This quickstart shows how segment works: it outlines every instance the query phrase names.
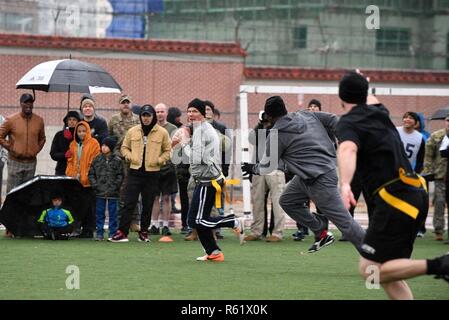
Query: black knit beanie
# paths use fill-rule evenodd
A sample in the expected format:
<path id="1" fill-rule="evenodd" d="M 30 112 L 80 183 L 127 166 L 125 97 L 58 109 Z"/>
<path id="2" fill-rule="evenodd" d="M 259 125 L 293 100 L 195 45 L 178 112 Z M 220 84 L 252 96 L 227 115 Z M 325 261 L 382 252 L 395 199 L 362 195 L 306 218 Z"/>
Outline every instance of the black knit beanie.
<path id="1" fill-rule="evenodd" d="M 321 103 L 320 101 L 316 99 L 312 99 L 309 103 L 308 106 L 312 105 L 312 104 L 316 105 L 319 109 L 321 112 Z"/>
<path id="2" fill-rule="evenodd" d="M 416 123 L 420 122 L 418 114 L 414 112 L 409 111 L 407 112 L 403 115 L 403 119 L 408 116 L 412 117 L 414 119 L 415 123 Z"/>
<path id="3" fill-rule="evenodd" d="M 102 141 L 102 145 L 104 145 L 108 146 L 111 151 L 112 152 L 113 152 L 115 148 L 117 143 L 117 139 L 116 138 L 112 136 L 107 136 L 109 137 L 105 137 Z"/>
<path id="4" fill-rule="evenodd" d="M 215 106 L 211 101 L 207 100 L 204 101 L 204 102 L 206 106 L 209 106 L 212 110 L 213 111 L 215 110 Z"/>
<path id="5" fill-rule="evenodd" d="M 195 98 L 188 104 L 188 108 L 194 108 L 198 110 L 205 118 L 206 116 L 206 106 L 205 102 L 197 98 Z"/>
<path id="6" fill-rule="evenodd" d="M 288 112 L 284 103 L 283 99 L 279 96 L 274 96 L 267 99 L 265 105 L 264 110 L 266 115 L 269 116 L 274 117 L 278 117 L 286 115 Z"/>
<path id="7" fill-rule="evenodd" d="M 68 118 L 71 117 L 75 118 L 79 121 L 77 122 L 81 121 L 81 117 L 78 111 L 74 110 L 70 110 L 72 111 L 68 111 L 68 113 L 66 115 L 63 120 L 65 125 L 67 125 Z"/>
<path id="8" fill-rule="evenodd" d="M 349 72 L 342 77 L 339 84 L 339 96 L 341 100 L 347 103 L 362 104 L 366 104 L 368 94 L 369 84 L 366 78 L 359 74 L 355 72 Z"/>

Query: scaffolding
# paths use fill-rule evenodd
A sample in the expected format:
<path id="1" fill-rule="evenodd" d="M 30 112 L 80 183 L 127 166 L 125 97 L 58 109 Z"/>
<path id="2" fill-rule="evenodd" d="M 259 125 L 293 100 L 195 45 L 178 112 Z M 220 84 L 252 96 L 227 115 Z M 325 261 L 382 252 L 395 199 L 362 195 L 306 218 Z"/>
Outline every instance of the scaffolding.
<path id="1" fill-rule="evenodd" d="M 106 37 L 238 42 L 249 53 L 245 64 L 256 65 L 298 66 L 324 68 L 340 67 L 347 68 L 359 67 L 368 68 L 430 69 L 437 70 L 449 69 L 449 0 L 159 0 L 112 0 L 108 1 L 66 0 L 24 0 L 18 1 L 0 0 L 0 32 L 10 32 L 92 37 Z M 76 5 L 82 2 L 90 4 L 78 6 L 83 26 L 79 28 L 66 28 L 64 23 L 55 19 L 65 19 L 64 4 Z M 367 18 L 366 8 L 373 4 L 379 7 L 382 22 L 380 30 L 368 30 L 364 22 Z M 109 8 L 98 9 L 99 2 L 111 4 Z M 101 17 L 103 23 L 97 23 Z"/>

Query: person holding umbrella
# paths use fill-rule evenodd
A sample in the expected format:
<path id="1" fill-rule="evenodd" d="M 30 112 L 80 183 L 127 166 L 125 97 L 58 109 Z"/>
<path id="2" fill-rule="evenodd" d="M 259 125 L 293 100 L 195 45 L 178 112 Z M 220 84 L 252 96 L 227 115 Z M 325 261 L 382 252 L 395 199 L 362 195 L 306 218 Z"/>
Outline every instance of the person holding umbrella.
<path id="1" fill-rule="evenodd" d="M 69 148 L 69 146 L 74 137 L 75 134 L 74 130 L 77 123 L 81 120 L 80 115 L 78 111 L 72 110 L 67 113 L 63 120 L 64 122 L 64 126 L 63 130 L 57 132 L 54 137 L 51 148 L 50 153 L 51 158 L 55 161 L 58 161 L 55 169 L 55 175 L 65 175 L 67 164 L 67 160 L 65 155 Z"/>
<path id="2" fill-rule="evenodd" d="M 80 106 L 80 111 L 82 115 L 83 120 L 88 123 L 91 131 L 91 135 L 97 140 L 100 145 L 103 139 L 108 136 L 108 128 L 107 123 L 105 119 L 96 114 L 95 109 L 96 106 L 95 101 L 90 94 L 84 94 L 81 99 Z"/>

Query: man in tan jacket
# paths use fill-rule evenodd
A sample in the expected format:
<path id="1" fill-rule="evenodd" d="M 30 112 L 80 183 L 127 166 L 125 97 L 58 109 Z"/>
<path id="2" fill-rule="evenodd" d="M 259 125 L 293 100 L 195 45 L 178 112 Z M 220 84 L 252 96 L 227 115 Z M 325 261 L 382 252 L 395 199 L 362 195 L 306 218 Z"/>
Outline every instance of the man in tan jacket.
<path id="1" fill-rule="evenodd" d="M 160 192 L 158 189 L 160 174 L 160 169 L 170 157 L 171 147 L 171 141 L 167 131 L 157 124 L 156 112 L 151 105 L 143 105 L 140 111 L 140 119 L 141 125 L 136 126 L 129 129 L 125 136 L 120 150 L 122 155 L 130 164 L 128 180 L 125 186 L 125 202 L 123 207 L 119 210 L 120 222 L 119 229 L 110 241 L 113 242 L 128 242 L 128 235 L 131 222 L 131 217 L 137 203 L 138 198 L 141 193 L 142 201 L 141 228 L 139 234 L 138 240 L 144 242 L 150 242 L 147 231 L 149 227 L 154 199 Z"/>
<path id="2" fill-rule="evenodd" d="M 21 112 L 16 113 L 7 118 L 5 122 L 0 127 L 0 145 L 8 150 L 8 170 L 7 193 L 16 186 L 33 178 L 35 174 L 37 159 L 37 155 L 43 148 L 46 139 L 43 119 L 39 116 L 33 113 L 34 98 L 31 94 L 25 93 L 20 97 Z"/>

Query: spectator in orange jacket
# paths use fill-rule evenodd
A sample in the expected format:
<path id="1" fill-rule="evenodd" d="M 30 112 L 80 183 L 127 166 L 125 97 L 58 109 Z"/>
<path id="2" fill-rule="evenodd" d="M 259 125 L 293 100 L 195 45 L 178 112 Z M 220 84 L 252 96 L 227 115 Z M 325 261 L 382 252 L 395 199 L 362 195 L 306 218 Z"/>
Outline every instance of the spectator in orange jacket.
<path id="1" fill-rule="evenodd" d="M 88 123 L 84 121 L 80 121 L 75 128 L 75 136 L 70 144 L 69 149 L 66 153 L 67 162 L 66 175 L 72 177 L 77 178 L 84 187 L 84 196 L 86 199 L 86 206 L 81 214 L 81 222 L 82 232 L 79 234 L 75 231 L 74 237 L 78 236 L 81 238 L 93 238 L 93 234 L 95 227 L 95 194 L 89 182 L 88 175 L 91 165 L 95 157 L 100 154 L 100 146 L 97 140 L 92 137 L 90 128 Z"/>

